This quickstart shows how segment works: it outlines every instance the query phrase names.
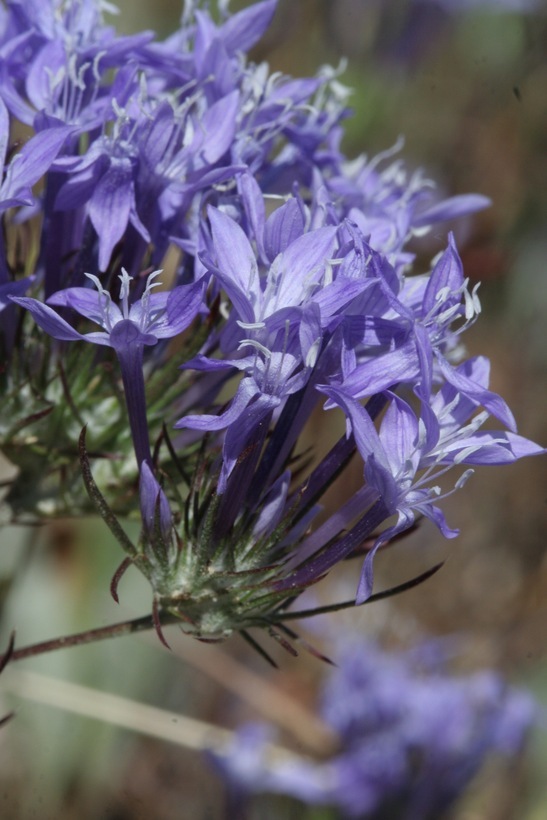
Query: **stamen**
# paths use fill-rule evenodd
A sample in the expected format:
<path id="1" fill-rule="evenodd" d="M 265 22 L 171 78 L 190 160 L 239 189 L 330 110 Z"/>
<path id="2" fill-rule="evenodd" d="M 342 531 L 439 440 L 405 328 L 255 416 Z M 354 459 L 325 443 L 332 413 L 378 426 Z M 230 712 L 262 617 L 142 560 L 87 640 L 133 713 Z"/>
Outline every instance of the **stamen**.
<path id="1" fill-rule="evenodd" d="M 88 273 L 84 273 L 85 276 L 93 282 L 99 293 L 99 306 L 101 312 L 98 318 L 97 323 L 103 326 L 108 332 L 112 332 L 112 323 L 110 317 L 110 311 L 109 309 L 112 303 L 111 296 L 103 287 L 101 282 L 95 275 Z"/>
<path id="2" fill-rule="evenodd" d="M 122 305 L 122 313 L 125 319 L 129 319 L 129 290 L 132 279 L 127 272 L 125 268 L 122 267 L 122 272 L 119 278 L 121 283 L 120 290 L 120 298 Z"/>
<path id="3" fill-rule="evenodd" d="M 269 360 L 273 355 L 271 351 L 259 342 L 255 340 L 251 339 L 244 339 L 239 342 L 238 346 L 238 350 L 245 346 L 250 346 L 254 348 L 259 352 L 262 353 L 265 358 Z"/>

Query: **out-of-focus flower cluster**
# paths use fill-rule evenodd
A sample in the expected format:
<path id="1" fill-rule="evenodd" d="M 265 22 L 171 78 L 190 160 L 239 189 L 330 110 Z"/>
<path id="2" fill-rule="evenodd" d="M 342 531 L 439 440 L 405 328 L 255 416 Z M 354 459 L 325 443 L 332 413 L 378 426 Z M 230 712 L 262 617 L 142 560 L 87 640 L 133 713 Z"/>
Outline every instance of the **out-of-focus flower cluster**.
<path id="1" fill-rule="evenodd" d="M 387 653 L 373 643 L 346 639 L 337 657 L 338 667 L 332 671 L 323 689 L 319 711 L 324 722 L 338 737 L 339 747 L 328 759 L 318 760 L 291 755 L 285 759 L 268 744 L 277 739 L 271 726 L 255 723 L 242 727 L 225 753 L 215 754 L 213 759 L 232 792 L 234 801 L 241 806 L 255 793 L 276 793 L 288 795 L 309 804 L 333 806 L 346 818 L 403 818 L 407 820 L 432 820 L 439 817 L 458 799 L 489 757 L 497 757 L 508 762 L 518 756 L 538 715 L 538 707 L 526 693 L 510 688 L 493 672 L 481 672 L 458 678 L 444 671 L 439 651 L 426 646 L 407 653 Z"/>
<path id="2" fill-rule="evenodd" d="M 20 471 L 6 494 L 13 518 L 87 512 L 91 499 L 128 554 L 113 581 L 113 595 L 123 571 L 133 563 L 151 582 L 158 630 L 162 613 L 180 619 L 185 630 L 199 637 L 220 638 L 249 626 L 281 626 L 287 605 L 340 561 L 368 548 L 357 591 L 358 604 L 371 596 L 375 552 L 425 515 L 450 539 L 458 533 L 445 519 L 438 501 L 463 485 L 476 465 L 504 464 L 544 450 L 521 436 L 506 402 L 489 389 L 489 363 L 482 355 L 467 359 L 460 338 L 481 311 L 476 288 L 470 290 L 452 234 L 429 270 L 415 272 L 409 242 L 435 224 L 484 208 L 489 202 L 477 193 L 438 201 L 431 182 L 396 158 L 401 145 L 372 158 L 347 159 L 341 148 L 348 93 L 335 69 L 323 68 L 314 78 L 292 79 L 250 62 L 245 53 L 263 35 L 275 12 L 276 0 L 263 0 L 231 16 L 222 2 L 216 19 L 201 3 L 186 2 L 178 31 L 161 43 L 149 32 L 121 38 L 103 19 L 114 9 L 102 0 L 9 0 L 0 15 L 0 153 L 4 166 L 1 191 L 0 303 L 3 345 L 1 447 Z M 299 448 L 300 437 L 317 407 L 344 414 L 346 433 L 311 464 Z M 321 497 L 356 452 L 363 462 L 363 484 L 340 509 L 316 526 Z M 115 516 L 133 512 L 139 495 L 142 527 L 138 544 L 131 543 Z M 441 490 L 440 478 L 455 468 L 457 476 Z M 491 416 L 501 428 L 482 427 Z M 74 453 L 80 434 L 80 464 Z"/>

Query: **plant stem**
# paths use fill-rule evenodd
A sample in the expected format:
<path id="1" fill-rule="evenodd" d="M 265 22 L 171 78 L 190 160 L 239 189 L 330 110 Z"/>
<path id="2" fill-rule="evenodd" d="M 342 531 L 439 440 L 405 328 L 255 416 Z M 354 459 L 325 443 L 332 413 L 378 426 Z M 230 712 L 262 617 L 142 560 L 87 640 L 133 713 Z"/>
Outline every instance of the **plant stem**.
<path id="1" fill-rule="evenodd" d="M 198 751 L 213 750 L 219 755 L 230 755 L 230 745 L 236 736 L 233 731 L 177 713 L 169 712 L 159 708 L 70 682 L 22 670 L 13 670 L 5 681 L 5 687 L 10 694 L 85 717 L 121 727 Z M 303 757 L 281 746 L 265 743 L 263 753 L 270 765 L 280 764 L 289 765 L 301 762 Z"/>
<path id="2" fill-rule="evenodd" d="M 131 620 L 93 629 L 78 633 L 49 640 L 27 646 L 13 651 L 9 660 L 11 662 L 21 660 L 65 648 L 96 642 L 102 640 L 154 629 L 152 614 Z M 162 625 L 173 623 L 178 619 L 174 616 L 165 613 L 162 617 Z"/>

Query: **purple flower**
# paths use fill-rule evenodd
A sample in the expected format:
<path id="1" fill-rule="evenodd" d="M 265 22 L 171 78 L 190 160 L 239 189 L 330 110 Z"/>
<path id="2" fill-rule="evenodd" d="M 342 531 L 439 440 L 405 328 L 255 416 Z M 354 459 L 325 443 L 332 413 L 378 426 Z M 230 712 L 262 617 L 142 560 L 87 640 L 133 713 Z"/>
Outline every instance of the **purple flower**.
<path id="1" fill-rule="evenodd" d="M 436 223 L 451 220 L 484 209 L 491 204 L 489 198 L 475 194 L 460 195 L 439 201 L 434 189 L 434 183 L 425 177 L 421 169 L 410 172 L 401 158 L 386 164 L 393 154 L 401 150 L 403 143 L 401 138 L 394 147 L 375 156 L 369 160 L 365 157 L 353 162 L 342 162 L 334 172 L 316 178 L 315 186 L 325 185 L 330 194 L 338 204 L 338 217 L 347 216 L 357 225 L 374 249 L 386 255 L 399 272 L 413 260 L 414 256 L 405 250 L 405 246 L 414 235 L 423 235 Z"/>
<path id="2" fill-rule="evenodd" d="M 219 482 L 219 493 L 224 491 L 226 481 L 246 443 L 256 427 L 282 405 L 289 396 L 303 389 L 316 363 L 320 348 L 324 323 L 363 288 L 360 284 L 342 281 L 327 287 L 330 260 L 336 245 L 336 228 L 327 227 L 300 234 L 280 251 L 265 274 L 261 276 L 253 248 L 242 229 L 232 219 L 212 207 L 209 211 L 212 233 L 211 253 L 202 256 L 203 262 L 229 296 L 233 305 L 233 316 L 239 329 L 238 350 L 252 351 L 241 357 L 220 360 L 198 357 L 185 366 L 207 371 L 236 368 L 245 374 L 229 407 L 220 415 L 191 415 L 181 418 L 176 426 L 209 431 L 227 429 L 224 445 L 223 467 Z M 275 246 L 271 237 L 265 244 Z M 246 416 L 246 424 L 241 424 L 242 414 Z"/>
<path id="3" fill-rule="evenodd" d="M 448 526 L 443 513 L 435 503 L 463 486 L 473 471 L 468 469 L 458 478 L 452 491 L 442 493 L 437 482 L 452 466 L 509 463 L 523 456 L 544 454 L 545 450 L 534 443 L 511 432 L 499 431 L 478 431 L 490 414 L 484 412 L 472 417 L 477 405 L 464 392 L 460 393 L 450 384 L 446 384 L 437 394 L 430 406 L 423 404 L 424 414 L 419 419 L 408 403 L 393 393 L 378 433 L 367 411 L 361 404 L 334 387 L 322 388 L 345 412 L 358 449 L 365 463 L 364 476 L 367 487 L 375 489 L 389 516 L 396 513 L 397 521 L 381 533 L 365 560 L 357 594 L 357 602 L 363 602 L 371 595 L 373 582 L 373 559 L 378 549 L 396 535 L 411 526 L 419 514 L 431 519 L 447 538 L 454 538 L 459 531 Z M 488 377 L 488 362 L 482 358 L 464 363 L 453 372 L 467 385 L 468 373 L 476 378 L 477 393 L 486 386 Z"/>
<path id="4" fill-rule="evenodd" d="M 102 126 L 105 106 L 109 106 L 109 89 L 104 80 L 109 70 L 123 65 L 154 37 L 150 31 L 119 38 L 111 28 L 103 24 L 103 11 L 112 11 L 114 7 L 96 0 L 83 0 L 66 3 L 63 8 L 53 0 L 31 0 L 23 2 L 12 0 L 9 4 L 7 24 L 2 46 L 0 94 L 14 115 L 24 123 L 33 125 L 38 111 L 47 120 L 92 129 Z"/>
<path id="5" fill-rule="evenodd" d="M 151 241 L 151 230 L 159 238 L 163 223 L 177 214 L 180 222 L 196 191 L 233 176 L 237 168 L 231 165 L 215 166 L 226 153 L 234 136 L 239 100 L 237 90 L 207 108 L 200 92 L 180 103 L 174 94 L 158 102 L 150 91 L 150 97 L 143 97 L 143 87 L 134 90 L 124 109 L 122 100 L 111 100 L 115 118 L 111 133 L 102 135 L 94 141 L 84 155 L 62 158 L 54 167 L 64 178 L 55 200 L 55 210 L 66 211 L 85 205 L 90 220 L 96 232 L 99 245 L 99 269 L 106 270 L 115 246 L 127 232 L 130 224 L 146 243 Z M 135 99 L 137 92 L 141 94 L 142 100 Z"/>
<path id="6" fill-rule="evenodd" d="M 243 727 L 224 755 L 214 753 L 214 761 L 224 777 L 240 796 L 260 792 L 283 793 L 313 805 L 329 805 L 338 809 L 344 818 L 368 818 L 372 820 L 392 816 L 413 820 L 435 820 L 459 798 L 490 755 L 501 754 L 510 759 L 519 755 L 537 716 L 537 706 L 526 693 L 508 688 L 496 674 L 486 671 L 458 679 L 437 668 L 422 670 L 416 660 L 416 653 L 387 654 L 371 643 L 347 640 L 337 658 L 338 665 L 327 680 L 322 692 L 320 714 L 326 725 L 338 734 L 340 749 L 326 761 L 317 761 L 288 753 L 285 761 L 281 754 L 269 755 L 268 744 L 274 733 L 262 724 Z"/>
<path id="7" fill-rule="evenodd" d="M 455 369 L 450 361 L 458 355 L 459 338 L 475 321 L 480 311 L 480 303 L 475 290 L 469 292 L 453 236 L 449 235 L 449 246 L 437 261 L 429 277 L 408 277 L 400 290 L 396 295 L 384 274 L 379 278 L 385 303 L 380 306 L 381 321 L 370 321 L 368 316 L 353 317 L 344 344 L 340 390 L 356 399 L 368 396 L 404 383 L 413 385 L 425 403 L 429 402 L 433 384 L 445 380 L 476 404 L 484 407 L 512 430 L 517 429 L 514 417 L 503 399 Z M 369 313 L 371 308 L 365 304 L 362 312 Z M 372 309 L 377 313 L 379 308 L 375 304 Z"/>
<path id="8" fill-rule="evenodd" d="M 276 479 L 320 391 L 347 416 L 348 447 L 356 446 L 364 462 L 364 486 L 321 526 L 303 539 L 300 532 L 284 562 L 284 576 L 274 582 L 278 593 L 313 582 L 366 541 L 377 527 L 385 526 L 365 560 L 356 600 L 362 604 L 372 593 L 374 555 L 380 547 L 425 515 L 450 539 L 459 533 L 447 523 L 438 502 L 463 485 L 473 470 L 464 471 L 450 491 L 442 493 L 439 482 L 446 472 L 460 465 L 507 463 L 545 450 L 515 433 L 515 420 L 503 399 L 488 389 L 489 363 L 480 357 L 456 366 L 460 335 L 473 323 L 481 307 L 474 291 L 469 293 L 453 238 L 428 275 L 401 281 L 387 259 L 370 247 L 359 230 L 347 220 L 339 226 L 308 227 L 310 212 L 296 196 L 265 219 L 260 197 L 249 177 L 240 177 L 243 206 L 242 226 L 218 209 L 209 208 L 211 231 L 200 261 L 233 304 L 231 314 L 211 346 L 214 356 L 200 354 L 184 366 L 220 378 L 240 370 L 243 374 L 233 397 L 219 414 L 190 414 L 180 418 L 175 427 L 213 433 L 224 431 L 217 493 L 228 495 L 221 506 L 231 510 L 219 531 L 226 532 L 237 517 L 237 509 L 266 496 L 268 484 L 260 481 Z M 509 431 L 481 431 L 488 414 L 497 417 Z M 418 413 L 397 393 L 401 388 L 412 390 L 420 403 Z M 279 521 L 290 507 L 292 498 L 279 496 Z M 317 473 L 318 484 L 328 485 L 335 467 Z M 273 430 L 261 462 L 259 458 L 269 427 Z M 387 404 L 387 409 L 377 429 L 376 418 Z M 395 514 L 397 521 L 386 528 L 384 522 Z M 243 224 L 254 237 L 254 248 L 246 234 Z"/>
<path id="9" fill-rule="evenodd" d="M 160 340 L 176 336 L 189 326 L 201 306 L 203 291 L 202 283 L 178 286 L 170 292 L 153 293 L 152 289 L 160 284 L 153 279 L 162 272 L 150 273 L 142 297 L 129 305 L 130 276 L 122 268 L 120 292 L 121 308 L 113 302 L 109 292 L 104 289 L 99 279 L 92 274 L 86 274 L 97 289 L 75 287 L 56 292 L 47 302 L 56 306 L 71 308 L 83 317 L 101 326 L 103 330 L 82 334 L 78 331 L 49 306 L 35 299 L 20 297 L 11 300 L 30 311 L 37 324 L 50 335 L 59 340 L 68 341 L 81 340 L 114 348 L 120 364 L 133 440 L 138 464 L 144 461 L 151 464 L 142 368 L 144 347 L 154 345 Z"/>
<path id="10" fill-rule="evenodd" d="M 439 479 L 452 467 L 508 462 L 544 451 L 519 435 L 507 404 L 488 388 L 488 363 L 481 357 L 462 363 L 461 337 L 481 310 L 475 289 L 469 289 L 453 237 L 428 274 L 410 277 L 408 240 L 436 223 L 486 207 L 486 198 L 471 194 L 438 202 L 421 172 L 410 173 L 390 152 L 349 164 L 340 149 L 348 94 L 335 69 L 324 69 L 314 78 L 292 79 L 250 62 L 244 53 L 264 32 L 276 8 L 275 0 L 265 0 L 231 16 L 222 2 L 219 22 L 195 2 L 186 3 L 178 33 L 159 44 L 148 33 L 120 39 L 103 21 L 104 2 L 11 1 L 0 18 L 0 158 L 7 156 L 11 113 L 37 131 L 7 165 L 0 189 L 0 215 L 15 206 L 18 223 L 39 216 L 41 233 L 35 273 L 14 283 L 4 248 L 0 246 L 0 310 L 8 299 L 29 310 L 40 327 L 58 341 L 85 341 L 114 350 L 119 361 L 139 474 L 143 545 L 133 549 L 153 584 L 156 606 L 178 614 L 198 638 L 279 622 L 289 601 L 340 561 L 370 546 L 373 533 L 382 532 L 365 562 L 357 599 L 364 602 L 372 588 L 372 560 L 377 549 L 424 515 L 448 537 L 454 536 L 439 506 Z M 315 407 L 325 400 L 345 413 L 347 434 L 307 473 L 297 442 Z M 357 448 L 364 463 L 362 486 L 314 530 L 312 525 L 323 495 Z M 172 458 L 186 486 L 185 497 L 153 467 L 148 426 L 164 417 L 178 418 L 176 436 L 158 441 L 157 460 Z M 183 250 L 171 291 L 157 291 L 156 275 L 137 275 L 143 267 L 161 265 L 172 244 Z M 171 357 L 167 344 L 159 344 L 160 354 L 145 350 L 184 331 L 201 312 L 203 320 Z M 91 412 L 92 399 L 82 378 L 71 411 Z M 147 413 L 143 366 L 159 364 L 149 389 L 152 403 Z M 107 449 L 124 453 L 124 432 L 116 429 Z M 111 289 L 113 263 L 121 266 L 119 300 Z M 22 296 L 32 281 L 45 294 L 42 300 Z M 483 430 L 487 413 L 508 430 Z M 73 374 L 61 373 L 67 397 Z M 85 274 L 84 270 L 105 271 L 104 279 Z M 54 373 L 55 356 L 43 366 Z"/>

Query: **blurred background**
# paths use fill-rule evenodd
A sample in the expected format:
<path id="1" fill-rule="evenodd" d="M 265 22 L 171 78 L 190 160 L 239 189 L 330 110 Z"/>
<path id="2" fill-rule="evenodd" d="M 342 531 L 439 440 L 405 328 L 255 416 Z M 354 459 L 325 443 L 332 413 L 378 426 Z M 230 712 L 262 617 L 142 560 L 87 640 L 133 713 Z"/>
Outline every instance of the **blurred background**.
<path id="1" fill-rule="evenodd" d="M 455 230 L 467 277 L 481 283 L 482 317 L 465 337 L 469 354 L 483 353 L 492 359 L 492 388 L 507 398 L 523 435 L 547 445 L 547 4 L 540 2 L 448 0 L 280 0 L 273 26 L 251 56 L 295 77 L 313 74 L 321 64 L 349 60 L 342 81 L 352 88 L 353 118 L 346 122 L 345 153 L 373 155 L 405 137 L 403 156 L 410 167 L 422 167 L 447 195 L 476 191 L 491 197 L 493 206 L 477 216 L 438 227 L 417 246 L 417 271 L 428 270 L 428 260 L 445 246 L 447 229 Z M 434 579 L 396 599 L 299 625 L 300 632 L 326 653 L 334 651 L 337 635 L 359 631 L 393 648 L 410 646 L 429 636 L 457 636 L 459 671 L 491 667 L 501 670 L 510 682 L 527 687 L 547 708 L 547 460 L 529 459 L 513 466 L 479 471 L 465 488 L 446 502 L 447 520 L 461 526 L 460 538 L 447 543 L 428 522 L 377 560 L 377 590 L 400 582 L 446 558 L 446 564 Z M 225 817 L 225 788 L 203 754 L 8 694 L 0 696 L 0 715 L 15 707 L 18 715 L 0 734 L 0 815 L 7 818 L 97 818 L 111 820 Z M 169 654 L 151 634 L 61 652 L 21 664 L 22 668 L 93 687 L 230 728 L 242 720 L 269 719 L 279 726 L 289 747 L 305 748 L 306 737 L 290 731 L 293 706 L 311 714 L 318 686 L 328 667 L 304 652 L 297 659 L 269 646 L 281 669 L 273 671 L 236 636 L 220 647 L 195 643 L 171 627 L 168 636 L 174 650 Z M 63 520 L 40 530 L 20 527 L 3 530 L 0 555 L 4 640 L 16 625 L 18 645 L 146 614 L 150 606 L 149 588 L 131 570 L 120 584 L 120 606 L 113 604 L 107 587 L 121 557 L 103 522 L 90 520 L 80 527 Z M 450 815 L 455 820 L 539 820 L 547 816 L 547 732 L 538 728 L 526 757 L 508 779 L 495 766 L 484 771 Z M 124 33 L 151 28 L 164 38 L 179 24 L 179 0 L 119 0 L 118 29 Z M 351 563 L 333 572 L 308 598 L 309 605 L 349 598 L 354 592 L 359 566 Z M 288 800 L 258 799 L 249 817 L 272 818 L 303 816 Z M 328 434 L 329 415 L 318 421 L 313 436 Z M 251 3 L 232 1 L 233 10 Z M 362 469 L 355 463 L 353 481 Z"/>

